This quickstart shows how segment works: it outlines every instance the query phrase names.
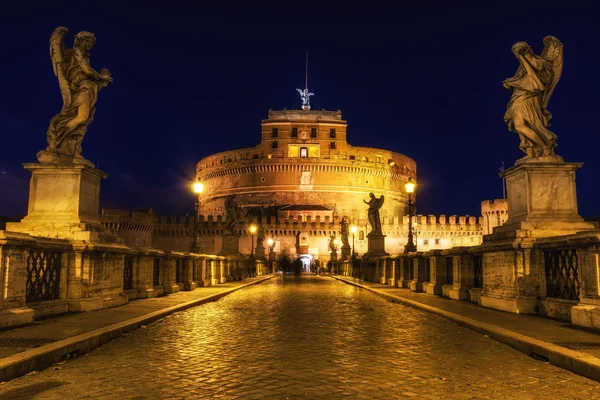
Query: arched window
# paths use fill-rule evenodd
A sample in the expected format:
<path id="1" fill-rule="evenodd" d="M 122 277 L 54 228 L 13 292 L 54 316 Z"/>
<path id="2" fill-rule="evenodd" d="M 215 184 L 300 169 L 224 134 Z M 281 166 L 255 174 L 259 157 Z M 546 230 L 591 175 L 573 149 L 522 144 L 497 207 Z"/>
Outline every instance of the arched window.
<path id="1" fill-rule="evenodd" d="M 360 230 L 362 231 L 359 231 L 359 240 L 364 240 L 364 231 Z"/>

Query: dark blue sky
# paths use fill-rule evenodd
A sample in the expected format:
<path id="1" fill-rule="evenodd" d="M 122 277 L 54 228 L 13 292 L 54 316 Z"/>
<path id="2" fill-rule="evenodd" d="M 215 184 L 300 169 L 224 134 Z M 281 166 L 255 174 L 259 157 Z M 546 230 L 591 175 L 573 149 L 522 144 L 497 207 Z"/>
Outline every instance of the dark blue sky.
<path id="1" fill-rule="evenodd" d="M 502 87 L 502 80 L 515 74 L 518 63 L 511 53 L 511 44 L 525 40 L 539 54 L 544 36 L 553 34 L 565 44 L 564 74 L 550 103 L 553 131 L 559 136 L 557 152 L 567 160 L 586 162 L 577 177 L 580 211 L 586 217 L 600 215 L 595 193 L 600 166 L 597 120 L 600 88 L 597 11 L 574 6 L 575 2 L 527 8 L 502 3 L 511 13 L 501 9 L 435 8 L 389 9 L 385 11 L 308 9 L 228 10 L 176 7 L 170 3 L 140 7 L 95 2 L 79 6 L 47 5 L 17 9 L 19 2 L 3 6 L 0 29 L 3 38 L 0 74 L 3 78 L 0 100 L 0 131 L 3 139 L 0 156 L 0 215 L 26 214 L 29 174 L 20 163 L 36 161 L 35 154 L 46 146 L 45 134 L 50 118 L 60 110 L 62 102 L 49 57 L 48 40 L 55 26 L 67 26 L 70 32 L 67 43 L 71 47 L 74 34 L 84 29 L 95 33 L 98 41 L 92 52 L 92 65 L 96 70 L 107 67 L 115 81 L 100 93 L 95 120 L 83 141 L 83 155 L 110 175 L 101 188 L 101 207 L 140 208 L 152 207 L 160 214 L 183 214 L 194 209 L 186 183 L 193 178 L 194 162 L 215 152 L 257 145 L 260 139 L 260 121 L 269 110 L 301 106 L 295 89 L 304 86 L 304 51 L 309 50 L 309 85 L 314 106 L 331 110 L 340 109 L 348 123 L 348 141 L 354 145 L 385 148 L 408 155 L 417 161 L 419 189 L 418 212 L 426 214 L 479 214 L 480 200 L 502 197 L 502 187 L 497 172 L 503 160 L 507 168 L 522 156 L 517 135 L 508 131 L 502 119 L 511 93 Z"/>

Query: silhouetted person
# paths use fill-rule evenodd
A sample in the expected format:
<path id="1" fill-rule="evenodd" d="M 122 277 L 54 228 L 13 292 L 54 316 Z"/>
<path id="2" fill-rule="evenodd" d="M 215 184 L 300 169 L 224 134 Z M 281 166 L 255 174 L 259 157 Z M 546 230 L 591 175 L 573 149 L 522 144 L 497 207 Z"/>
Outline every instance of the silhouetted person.
<path id="1" fill-rule="evenodd" d="M 303 265 L 302 261 L 298 258 L 294 261 L 294 274 L 297 279 L 299 278 L 302 272 Z"/>

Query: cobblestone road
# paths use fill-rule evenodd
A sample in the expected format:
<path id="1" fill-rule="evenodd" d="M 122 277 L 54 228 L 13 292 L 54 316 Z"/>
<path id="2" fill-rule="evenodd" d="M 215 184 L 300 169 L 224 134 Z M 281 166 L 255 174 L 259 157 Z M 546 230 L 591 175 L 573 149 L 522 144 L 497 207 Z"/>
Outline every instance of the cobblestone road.
<path id="1" fill-rule="evenodd" d="M 430 314 L 386 301 L 368 292 L 326 277 L 304 276 L 297 282 L 293 277 L 278 278 L 239 291 L 215 302 L 177 313 L 106 345 L 82 357 L 0 385 L 0 399 L 30 398 L 49 399 L 139 399 L 170 398 L 259 399 L 266 398 L 289 399 L 368 399 L 415 398 L 438 399 L 585 399 L 600 398 L 600 384 L 532 358 L 465 328 Z"/>

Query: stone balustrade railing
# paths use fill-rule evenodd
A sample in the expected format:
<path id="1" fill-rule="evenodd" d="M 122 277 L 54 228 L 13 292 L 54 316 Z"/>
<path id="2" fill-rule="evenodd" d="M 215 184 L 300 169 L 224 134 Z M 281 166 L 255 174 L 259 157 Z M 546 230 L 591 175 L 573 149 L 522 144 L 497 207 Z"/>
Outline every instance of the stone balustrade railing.
<path id="1" fill-rule="evenodd" d="M 0 231 L 0 328 L 33 322 L 34 318 L 74 311 L 90 311 L 124 304 L 131 300 L 164 295 L 184 290 L 192 290 L 196 288 L 268 273 L 268 264 L 262 260 L 249 261 L 246 257 L 222 256 L 166 251 L 149 248 L 134 248 L 115 243 L 105 244 L 89 244 L 85 242 L 70 242 L 66 240 L 41 238 L 14 232 Z"/>
<path id="2" fill-rule="evenodd" d="M 574 324 L 591 328 L 600 328 L 600 230 L 592 230 L 572 235 L 538 239 L 534 241 L 523 240 L 518 247 L 511 244 L 500 246 L 494 244 L 409 254 L 342 261 L 329 264 L 332 273 L 360 278 L 370 282 L 375 282 L 446 297 L 450 299 L 475 302 L 483 306 L 520 313 L 536 314 L 570 321 Z M 517 304 L 510 309 L 506 304 Z"/>

